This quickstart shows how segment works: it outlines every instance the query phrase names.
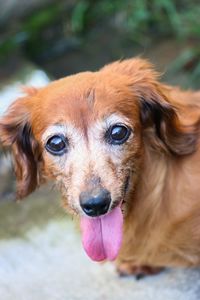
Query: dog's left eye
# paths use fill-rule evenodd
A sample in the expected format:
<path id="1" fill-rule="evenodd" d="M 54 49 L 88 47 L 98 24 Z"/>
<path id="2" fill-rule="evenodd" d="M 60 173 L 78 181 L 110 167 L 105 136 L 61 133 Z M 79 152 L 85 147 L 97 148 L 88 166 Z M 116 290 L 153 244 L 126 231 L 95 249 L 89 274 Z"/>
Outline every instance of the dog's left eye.
<path id="1" fill-rule="evenodd" d="M 54 155 L 61 155 L 66 152 L 67 148 L 67 142 L 66 138 L 62 135 L 55 135 L 48 139 L 48 140 L 45 147 L 47 151 Z"/>
<path id="2" fill-rule="evenodd" d="M 120 124 L 115 124 L 108 129 L 106 133 L 106 139 L 109 144 L 118 145 L 125 143 L 128 139 L 130 135 L 131 131 L 127 126 Z"/>

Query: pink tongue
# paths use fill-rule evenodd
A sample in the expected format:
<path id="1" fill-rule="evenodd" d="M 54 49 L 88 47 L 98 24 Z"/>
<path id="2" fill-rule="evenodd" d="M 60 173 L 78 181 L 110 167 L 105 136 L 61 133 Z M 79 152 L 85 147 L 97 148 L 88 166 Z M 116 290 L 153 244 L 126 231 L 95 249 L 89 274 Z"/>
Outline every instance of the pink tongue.
<path id="1" fill-rule="evenodd" d="M 114 209 L 108 214 L 103 216 L 94 218 L 82 217 L 81 220 L 82 240 L 83 246 L 86 252 L 91 259 L 95 261 L 101 261 L 106 259 L 110 260 L 114 260 L 118 254 L 121 245 L 122 237 L 123 216 L 122 215 L 121 209 L 119 206 Z"/>

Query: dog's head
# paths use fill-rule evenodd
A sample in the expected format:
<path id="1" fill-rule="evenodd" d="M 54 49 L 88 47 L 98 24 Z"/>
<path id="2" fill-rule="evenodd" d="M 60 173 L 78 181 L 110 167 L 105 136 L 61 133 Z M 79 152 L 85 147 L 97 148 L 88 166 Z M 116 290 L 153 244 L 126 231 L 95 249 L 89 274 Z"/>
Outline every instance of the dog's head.
<path id="1" fill-rule="evenodd" d="M 157 81 L 157 75 L 148 62 L 138 58 L 110 64 L 97 72 L 85 72 L 56 81 L 39 90 L 33 89 L 29 90 L 26 97 L 19 99 L 11 105 L 7 113 L 0 121 L 0 135 L 3 145 L 12 149 L 17 180 L 17 198 L 22 198 L 30 193 L 44 180 L 51 179 L 57 183 L 63 195 L 65 204 L 68 210 L 81 216 L 84 247 L 91 258 L 98 260 L 115 258 L 120 247 L 122 231 L 122 219 L 121 207 L 135 187 L 143 161 L 145 137 L 152 146 L 171 155 L 186 155 L 192 153 L 195 149 L 196 133 L 181 126 L 175 111 L 166 95 Z"/>

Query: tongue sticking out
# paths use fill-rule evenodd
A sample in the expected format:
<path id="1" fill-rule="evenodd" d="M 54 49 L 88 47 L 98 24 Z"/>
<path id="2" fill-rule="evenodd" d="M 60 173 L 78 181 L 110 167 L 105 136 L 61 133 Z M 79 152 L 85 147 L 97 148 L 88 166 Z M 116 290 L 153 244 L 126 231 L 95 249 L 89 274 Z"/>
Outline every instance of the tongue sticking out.
<path id="1" fill-rule="evenodd" d="M 94 218 L 82 217 L 81 220 L 82 240 L 83 246 L 86 252 L 91 259 L 95 261 L 101 261 L 106 259 L 110 260 L 114 260 L 118 254 L 121 245 L 122 237 L 122 233 L 123 219 L 122 212 L 120 206 L 118 206 L 109 213 L 105 215 L 98 217 Z"/>

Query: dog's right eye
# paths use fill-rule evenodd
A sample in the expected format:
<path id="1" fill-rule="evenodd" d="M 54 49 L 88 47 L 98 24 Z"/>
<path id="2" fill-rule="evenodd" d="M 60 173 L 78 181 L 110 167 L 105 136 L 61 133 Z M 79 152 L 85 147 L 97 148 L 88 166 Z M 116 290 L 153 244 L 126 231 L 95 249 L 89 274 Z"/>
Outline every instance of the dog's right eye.
<path id="1" fill-rule="evenodd" d="M 47 142 L 45 147 L 47 151 L 54 155 L 61 155 L 67 151 L 67 139 L 62 135 L 56 135 L 49 138 L 49 140 Z"/>

